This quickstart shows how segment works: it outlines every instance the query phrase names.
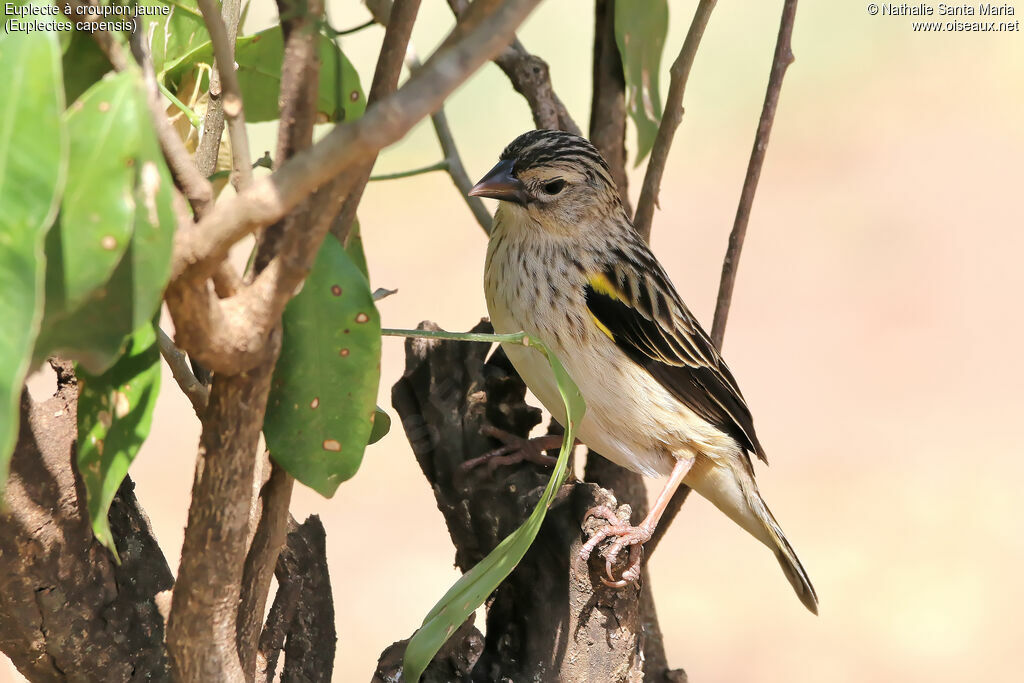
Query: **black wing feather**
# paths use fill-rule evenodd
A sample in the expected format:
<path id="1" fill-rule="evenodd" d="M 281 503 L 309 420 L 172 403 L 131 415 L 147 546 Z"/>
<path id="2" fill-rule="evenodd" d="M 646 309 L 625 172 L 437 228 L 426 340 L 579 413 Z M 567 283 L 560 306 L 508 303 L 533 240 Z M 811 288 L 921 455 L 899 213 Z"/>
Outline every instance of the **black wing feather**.
<path id="1" fill-rule="evenodd" d="M 709 338 L 683 304 L 665 278 L 658 290 L 658 306 L 668 308 L 667 301 L 660 295 L 665 292 L 674 304 L 675 315 L 663 309 L 655 313 L 651 308 L 651 298 L 644 283 L 631 278 L 630 293 L 618 290 L 619 297 L 599 291 L 589 284 L 585 288 L 587 307 L 597 320 L 610 331 L 616 344 L 635 362 L 645 369 L 677 398 L 701 417 L 731 436 L 745 449 L 766 460 L 763 449 L 755 433 L 751 414 L 733 376 Z M 604 282 L 619 284 L 614 272 L 607 272 Z M 634 306 L 624 302 L 626 298 L 632 299 Z"/>

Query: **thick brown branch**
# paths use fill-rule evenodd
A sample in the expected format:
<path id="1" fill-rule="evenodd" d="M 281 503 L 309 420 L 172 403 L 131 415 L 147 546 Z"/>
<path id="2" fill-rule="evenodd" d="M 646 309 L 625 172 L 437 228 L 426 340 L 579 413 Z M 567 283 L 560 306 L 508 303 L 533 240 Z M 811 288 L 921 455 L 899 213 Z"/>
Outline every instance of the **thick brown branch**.
<path id="1" fill-rule="evenodd" d="M 622 63 L 614 32 L 615 0 L 595 0 L 595 28 L 593 58 L 593 89 L 589 130 L 591 142 L 599 149 L 609 165 L 612 177 L 618 189 L 627 213 L 633 214 L 629 200 L 626 170 L 627 158 L 625 143 L 626 126 L 625 81 Z"/>
<path id="2" fill-rule="evenodd" d="M 711 337 L 716 346 L 721 348 L 735 283 L 739 260 L 750 216 L 753 201 L 764 160 L 785 73 L 788 67 L 794 60 L 791 45 L 791 39 L 797 4 L 797 0 L 785 0 L 768 86 L 746 174 L 736 215 L 723 265 Z"/>
<path id="3" fill-rule="evenodd" d="M 246 681 L 236 646 L 236 625 L 249 525 L 249 513 L 256 459 L 255 455 L 280 338 L 276 335 L 271 341 L 267 359 L 242 376 L 215 374 L 208 408 L 205 414 L 188 521 L 167 629 L 167 643 L 176 679 L 185 682 Z"/>
<path id="4" fill-rule="evenodd" d="M 319 71 L 318 46 L 318 27 L 323 18 L 325 4 L 318 0 L 308 4 L 303 0 L 279 0 L 278 9 L 284 40 L 284 52 L 281 71 L 281 88 L 278 101 L 280 105 L 280 122 L 275 159 L 280 163 L 311 146 L 316 118 Z M 281 242 L 286 232 L 308 222 L 308 202 L 306 207 L 292 212 L 285 218 L 268 227 L 261 233 L 253 265 L 253 273 L 260 274 L 280 250 Z"/>
<path id="5" fill-rule="evenodd" d="M 197 0 L 210 35 L 214 53 L 215 71 L 210 83 L 210 100 L 204 127 L 204 134 L 197 151 L 196 162 L 204 178 L 214 173 L 225 117 L 227 122 L 232 154 L 232 181 L 236 188 L 243 189 L 251 183 L 252 175 L 251 162 L 241 91 L 234 67 L 234 54 L 241 0 L 223 0 L 222 15 L 214 0 Z M 218 85 L 221 92 L 215 92 Z"/>
<path id="6" fill-rule="evenodd" d="M 412 78 L 394 94 L 373 106 L 358 120 L 338 126 L 320 142 L 287 162 L 268 178 L 261 179 L 232 199 L 220 202 L 196 227 L 176 237 L 173 278 L 202 282 L 226 256 L 231 245 L 254 230 L 281 218 L 315 189 L 404 135 L 415 123 L 438 107 L 450 93 L 483 63 L 506 45 L 514 30 L 540 0 L 509 0 L 454 44 L 441 50 L 430 59 L 418 76 Z"/>
<path id="7" fill-rule="evenodd" d="M 531 549 L 506 581 L 499 586 L 488 603 L 487 632 L 482 654 L 473 629 L 453 645 L 456 655 L 473 658 L 461 663 L 459 671 L 472 670 L 472 678 L 511 680 L 612 681 L 640 680 L 651 614 L 642 610 L 636 585 L 620 590 L 607 588 L 586 568 L 573 561 L 582 544 L 580 522 L 589 506 L 616 503 L 609 493 L 593 484 L 573 481 L 561 489 Z M 430 483 L 456 548 L 456 564 L 465 571 L 477 562 L 528 516 L 550 474 L 531 464 L 503 467 L 490 474 L 485 467 L 464 473 L 462 463 L 493 448 L 495 443 L 479 431 L 488 424 L 523 437 L 540 418 L 539 411 L 524 404 L 525 387 L 500 350 L 485 362 L 490 345 L 410 340 L 406 346 L 406 372 L 393 389 L 393 402 L 421 468 Z M 435 674 L 425 680 L 452 680 L 451 652 L 442 652 L 434 662 Z M 400 654 L 401 644 L 386 651 L 377 673 L 389 671 Z M 483 322 L 473 331 L 489 331 L 490 326 Z"/>
<path id="8" fill-rule="evenodd" d="M 256 670 L 256 655 L 261 634 L 266 602 L 274 569 L 286 540 L 290 501 L 294 482 L 294 478 L 279 466 L 273 465 L 270 477 L 261 492 L 261 511 L 255 534 L 247 555 L 243 576 L 241 596 L 238 609 L 238 643 L 239 655 L 243 670 L 249 679 Z"/>
<path id="9" fill-rule="evenodd" d="M 636 231 L 649 239 L 654 210 L 657 205 L 660 188 L 665 166 L 674 137 L 683 115 L 683 99 L 686 85 L 702 36 L 717 0 L 700 0 L 681 50 L 670 70 L 670 84 L 663 115 L 653 147 L 641 191 L 634 220 Z"/>

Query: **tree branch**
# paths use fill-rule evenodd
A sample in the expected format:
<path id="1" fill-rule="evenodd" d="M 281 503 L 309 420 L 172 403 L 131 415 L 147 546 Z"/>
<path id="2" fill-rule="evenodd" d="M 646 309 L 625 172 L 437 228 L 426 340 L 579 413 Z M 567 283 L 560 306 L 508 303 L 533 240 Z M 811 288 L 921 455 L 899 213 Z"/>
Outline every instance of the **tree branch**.
<path id="1" fill-rule="evenodd" d="M 239 655 L 243 670 L 250 681 L 257 670 L 257 651 L 262 630 L 264 613 L 271 580 L 281 552 L 286 542 L 290 500 L 295 479 L 278 465 L 272 465 L 271 475 L 261 492 L 261 511 L 255 534 L 247 555 L 243 575 L 241 597 L 238 608 L 238 643 Z"/>
<path id="2" fill-rule="evenodd" d="M 512 40 L 501 53 L 494 58 L 494 62 L 499 66 L 509 79 L 514 89 L 526 99 L 530 107 L 536 128 L 563 130 L 578 135 L 582 133 L 553 89 L 548 66 L 544 60 L 528 52 L 514 35 Z M 448 0 L 449 5 L 459 21 L 463 20 L 471 6 L 467 0 Z"/>
<path id="3" fill-rule="evenodd" d="M 485 233 L 490 234 L 493 220 L 490 213 L 480 198 L 468 194 L 474 184 L 468 175 L 466 171 L 459 153 L 442 106 L 431 115 L 431 121 L 443 153 L 445 157 L 446 169 L 460 195 L 466 203 L 474 217 Z M 409 50 L 406 62 L 410 72 L 414 73 L 422 67 L 417 56 Z"/>
<path id="4" fill-rule="evenodd" d="M 255 467 L 255 457 L 273 369 L 280 343 L 280 334 L 270 339 L 267 359 L 243 375 L 214 374 L 208 409 L 205 413 L 188 520 L 167 628 L 167 643 L 176 680 L 186 682 L 246 681 L 249 676 L 242 669 L 236 642 L 236 626 L 249 526 L 249 513 Z"/>
<path id="5" fill-rule="evenodd" d="M 649 239 L 654 210 L 658 202 L 658 197 L 665 166 L 675 133 L 682 119 L 684 109 L 682 105 L 685 88 L 699 45 L 716 0 L 700 0 L 681 50 L 670 70 L 670 85 L 663 114 L 646 172 L 633 223 L 638 233 Z"/>
<path id="6" fill-rule="evenodd" d="M 173 344 L 173 342 L 161 328 L 157 327 L 157 334 L 159 349 L 161 354 L 168 365 L 176 382 L 190 401 L 197 416 L 201 418 L 208 404 L 209 396 L 209 389 L 195 377 L 185 354 Z"/>
<path id="7" fill-rule="evenodd" d="M 785 73 L 788 67 L 794 60 L 791 45 L 791 39 L 797 4 L 797 0 L 785 0 L 773 61 L 765 98 L 746 174 L 736 215 L 723 265 L 711 337 L 716 346 L 721 349 L 736 278 L 739 260 L 750 216 L 753 201 L 764 160 Z"/>
<path id="8" fill-rule="evenodd" d="M 223 0 L 223 16 L 218 12 L 214 0 L 197 0 L 211 38 L 213 48 L 215 65 L 210 84 L 210 99 L 207 111 L 203 134 L 196 157 L 196 163 L 204 177 L 211 176 L 215 169 L 225 117 L 227 121 L 232 157 L 232 181 L 237 189 L 243 189 L 251 183 L 252 177 L 251 161 L 241 92 L 234 66 L 234 54 L 241 0 Z M 219 93 L 218 86 L 223 86 Z"/>
<path id="9" fill-rule="evenodd" d="M 721 349 L 738 266 L 738 259 L 745 235 L 751 207 L 764 158 L 785 72 L 789 64 L 793 62 L 791 39 L 797 4 L 797 0 L 785 0 L 768 86 L 737 212 L 722 270 L 722 274 L 711 337 L 716 346 Z M 681 486 L 671 500 L 652 538 L 647 545 L 648 557 L 652 554 L 681 508 L 689 489 Z"/>
<path id="10" fill-rule="evenodd" d="M 621 58 L 616 41 L 614 28 L 615 0 L 596 0 L 592 79 L 593 83 L 589 130 L 591 142 L 599 149 L 609 165 L 612 177 L 617 187 L 628 215 L 632 215 L 628 189 L 628 180 L 626 172 L 627 157 L 625 145 L 626 124 L 625 81 Z"/>
<path id="11" fill-rule="evenodd" d="M 368 109 L 361 119 L 338 126 L 317 144 L 284 163 L 278 171 L 258 181 L 234 198 L 217 204 L 197 226 L 176 237 L 173 276 L 175 280 L 202 281 L 212 273 L 217 264 L 224 259 L 230 246 L 254 230 L 281 218 L 313 190 L 403 136 L 416 122 L 439 106 L 449 94 L 485 61 L 500 50 L 514 30 L 540 0 L 510 0 L 480 22 L 478 26 L 449 47 L 443 48 L 430 59 L 419 74 L 412 78 L 395 93 Z"/>
<path id="12" fill-rule="evenodd" d="M 471 671 L 471 679 L 503 680 L 626 681 L 640 680 L 652 614 L 641 610 L 636 584 L 621 590 L 606 588 L 589 569 L 573 561 L 583 542 L 579 523 L 590 506 L 616 503 L 611 494 L 593 484 L 574 481 L 563 486 L 530 550 L 509 577 L 497 588 L 488 603 L 486 638 L 481 652 L 473 629 L 436 657 L 424 680 L 453 680 L 452 653 L 463 658 L 457 671 Z M 492 474 L 484 468 L 464 473 L 462 463 L 493 448 L 494 442 L 480 433 L 486 423 L 522 437 L 540 420 L 540 411 L 523 403 L 526 388 L 500 349 L 487 359 L 491 344 L 412 339 L 406 343 L 406 372 L 393 389 L 392 399 L 415 455 L 433 491 L 456 549 L 456 564 L 466 572 L 520 524 L 534 506 L 550 474 L 531 464 L 503 467 Z M 402 653 L 400 643 L 384 652 L 376 680 L 384 679 Z M 482 322 L 473 332 L 488 332 L 491 326 Z"/>
<path id="13" fill-rule="evenodd" d="M 369 107 L 394 92 L 397 86 L 413 27 L 419 10 L 420 0 L 395 0 L 389 14 L 384 36 L 367 102 Z M 331 230 L 341 243 L 345 244 L 356 215 L 356 211 L 378 155 L 376 151 L 354 172 L 354 178 L 349 193 L 332 225 Z"/>

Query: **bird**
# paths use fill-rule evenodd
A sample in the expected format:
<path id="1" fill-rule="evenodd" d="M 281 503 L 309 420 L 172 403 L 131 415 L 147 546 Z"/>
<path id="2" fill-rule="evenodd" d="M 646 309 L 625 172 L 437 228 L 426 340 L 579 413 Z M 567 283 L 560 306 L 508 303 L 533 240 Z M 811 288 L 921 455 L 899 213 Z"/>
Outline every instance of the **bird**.
<path id="1" fill-rule="evenodd" d="M 597 506 L 587 514 L 609 522 L 583 545 L 579 558 L 585 561 L 602 541 L 613 539 L 606 555 L 606 584 L 622 587 L 639 579 L 643 543 L 650 539 L 674 492 L 685 483 L 771 550 L 803 605 L 816 615 L 818 598 L 806 571 L 757 488 L 751 454 L 766 462 L 765 452 L 755 432 L 751 413 L 734 377 L 715 345 L 683 302 L 661 264 L 633 226 L 607 164 L 598 149 L 583 137 L 556 130 L 532 130 L 517 137 L 503 150 L 497 163 L 467 194 L 499 200 L 489 238 L 484 273 L 485 298 L 493 329 L 500 334 L 525 333 L 555 353 L 579 389 L 588 407 L 577 428 L 578 440 L 618 465 L 647 476 L 669 478 L 646 518 L 636 525 L 621 521 L 610 508 Z M 554 376 L 542 354 L 521 344 L 505 343 L 504 351 L 522 379 L 555 419 L 565 424 L 565 409 Z M 618 579 L 612 573 L 614 557 L 628 547 L 630 560 Z"/>

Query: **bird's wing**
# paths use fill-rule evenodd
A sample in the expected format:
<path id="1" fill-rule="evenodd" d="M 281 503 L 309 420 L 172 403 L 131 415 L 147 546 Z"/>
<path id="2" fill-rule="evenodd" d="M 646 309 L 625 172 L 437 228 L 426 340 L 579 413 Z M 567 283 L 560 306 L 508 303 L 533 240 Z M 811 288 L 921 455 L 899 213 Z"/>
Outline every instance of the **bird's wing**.
<path id="1" fill-rule="evenodd" d="M 734 438 L 740 446 L 766 461 L 764 452 L 756 436 L 750 411 L 733 376 L 710 339 L 681 300 L 663 270 L 651 257 L 643 269 L 623 267 L 623 259 L 603 270 L 589 273 L 585 287 L 586 304 L 596 324 L 635 362 L 645 369 L 677 398 L 700 416 Z"/>

